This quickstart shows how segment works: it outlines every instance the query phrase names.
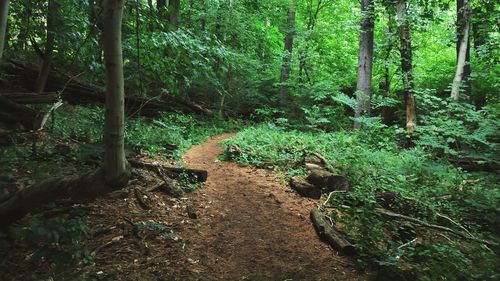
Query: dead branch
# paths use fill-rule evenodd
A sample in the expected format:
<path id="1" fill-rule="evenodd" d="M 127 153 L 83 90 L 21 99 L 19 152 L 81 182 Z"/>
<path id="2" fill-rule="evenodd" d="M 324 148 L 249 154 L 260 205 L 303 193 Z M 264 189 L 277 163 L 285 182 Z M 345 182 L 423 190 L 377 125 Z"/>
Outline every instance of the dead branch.
<path id="1" fill-rule="evenodd" d="M 476 238 L 471 236 L 467 234 L 450 228 L 439 225 L 431 224 L 416 218 L 411 217 L 396 213 L 385 209 L 379 208 L 374 208 L 375 212 L 388 217 L 397 219 L 401 219 L 423 227 L 425 227 L 437 230 L 445 231 L 454 234 L 459 237 L 494 247 L 499 245 L 495 242 Z"/>

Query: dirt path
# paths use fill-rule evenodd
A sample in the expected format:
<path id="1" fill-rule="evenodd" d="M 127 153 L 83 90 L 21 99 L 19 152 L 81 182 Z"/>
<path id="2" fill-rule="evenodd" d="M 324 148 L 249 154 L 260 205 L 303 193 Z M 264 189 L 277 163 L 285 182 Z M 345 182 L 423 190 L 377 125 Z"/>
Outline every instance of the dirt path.
<path id="1" fill-rule="evenodd" d="M 183 230 L 183 236 L 188 237 L 184 252 L 185 258 L 191 262 L 182 271 L 185 278 L 204 280 L 358 280 L 359 273 L 354 272 L 352 264 L 347 258 L 340 256 L 319 240 L 309 220 L 308 213 L 317 202 L 297 196 L 274 172 L 243 167 L 231 162 L 218 161 L 217 157 L 222 151 L 219 141 L 234 136 L 229 133 L 212 138 L 208 141 L 189 150 L 183 158 L 187 167 L 208 170 L 209 177 L 205 186 L 191 194 L 189 200 L 199 215 L 195 225 Z"/>
<path id="2" fill-rule="evenodd" d="M 158 178 L 154 171 L 142 170 L 135 176 L 126 192 L 118 192 L 79 206 L 92 232 L 83 241 L 83 247 L 94 253 L 94 263 L 72 265 L 55 280 L 77 280 L 76 276 L 89 276 L 96 280 L 177 280 L 181 281 L 238 280 L 362 280 L 349 259 L 339 255 L 319 240 L 308 218 L 309 212 L 317 202 L 297 196 L 275 172 L 239 166 L 235 163 L 216 160 L 222 149 L 217 142 L 233 135 L 225 134 L 213 138 L 208 141 L 189 150 L 183 159 L 188 167 L 208 170 L 208 180 L 205 186 L 182 198 L 177 199 L 158 191 L 141 194 L 148 206 L 142 206 L 135 191 L 158 184 Z M 21 243 L 13 243 L 9 240 L 0 239 L 0 252 L 5 252 L 7 259 L 0 259 L 0 280 L 46 280 L 53 272 L 53 264 L 49 261 L 42 262 L 31 258 L 34 250 Z M 192 205 L 198 214 L 197 220 L 189 218 L 185 208 Z"/>

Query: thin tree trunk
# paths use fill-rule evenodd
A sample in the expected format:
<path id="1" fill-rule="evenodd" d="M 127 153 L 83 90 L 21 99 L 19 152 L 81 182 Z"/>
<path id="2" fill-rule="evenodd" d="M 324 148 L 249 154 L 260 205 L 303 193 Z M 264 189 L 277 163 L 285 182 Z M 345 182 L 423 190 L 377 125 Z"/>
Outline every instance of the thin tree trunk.
<path id="1" fill-rule="evenodd" d="M 179 26 L 180 8 L 180 0 L 170 0 L 169 3 L 170 8 L 169 22 L 177 28 Z"/>
<path id="2" fill-rule="evenodd" d="M 123 65 L 121 35 L 121 29 L 123 9 L 125 0 L 106 0 L 104 6 L 104 29 L 103 33 L 104 55 L 106 74 L 106 104 L 104 134 L 105 151 L 104 162 L 104 172 L 106 182 L 111 185 L 125 185 L 128 180 L 127 165 L 124 149 L 124 84 Z"/>
<path id="3" fill-rule="evenodd" d="M 282 83 L 280 90 L 280 95 L 283 102 L 285 102 L 288 98 L 288 86 L 284 85 L 289 79 L 291 71 L 291 64 L 293 48 L 293 41 L 295 33 L 295 7 L 289 7 L 288 12 L 287 23 L 287 27 L 286 34 L 284 42 L 284 49 L 285 53 L 282 66 L 280 82 Z"/>
<path id="4" fill-rule="evenodd" d="M 53 58 L 53 54 L 55 39 L 55 28 L 56 24 L 55 20 L 57 10 L 57 6 L 54 0 L 48 0 L 47 23 L 47 33 L 45 49 L 39 75 L 35 83 L 34 91 L 40 93 L 44 91 L 51 68 Z"/>
<path id="5" fill-rule="evenodd" d="M 410 31 L 409 25 L 407 21 L 407 15 L 406 8 L 407 4 L 406 0 L 400 0 L 397 4 L 397 18 L 399 26 L 400 49 L 401 59 L 401 64 L 403 83 L 403 93 L 406 109 L 406 127 L 407 133 L 412 133 L 415 129 L 417 121 L 416 116 L 416 105 L 414 93 L 414 87 L 412 63 L 412 51 Z"/>
<path id="6" fill-rule="evenodd" d="M 372 0 L 361 0 L 361 10 L 363 14 L 360 29 L 359 45 L 358 68 L 358 72 L 356 92 L 356 102 L 354 128 L 356 129 L 360 127 L 360 124 L 358 118 L 365 115 L 369 115 L 370 111 L 372 80 L 373 52 L 374 44 L 374 4 Z"/>
<path id="7" fill-rule="evenodd" d="M 0 0 L 0 61 L 1 61 L 3 57 L 3 53 L 5 45 L 6 37 L 6 31 L 8 14 L 9 4 L 9 0 Z"/>
<path id="8" fill-rule="evenodd" d="M 457 63 L 459 56 L 461 42 L 464 36 L 467 11 L 464 4 L 468 1 L 466 0 L 457 0 L 457 19 L 456 26 L 457 30 L 456 51 Z M 465 81 L 464 87 L 464 91 L 467 97 L 469 97 L 472 101 L 472 81 L 470 76 L 472 71 L 471 69 L 470 52 L 471 44 L 470 40 L 467 41 L 466 52 L 464 69 L 463 78 L 464 83 Z M 470 18 L 469 20 L 469 39 L 470 37 Z"/>
<path id="9" fill-rule="evenodd" d="M 166 6 L 166 0 L 157 0 L 157 10 L 160 11 Z"/>
<path id="10" fill-rule="evenodd" d="M 451 93 L 451 98 L 455 101 L 459 101 L 460 95 L 460 86 L 464 78 L 466 71 L 466 63 L 467 51 L 469 43 L 470 18 L 470 6 L 468 0 L 465 0 L 463 8 L 464 10 L 464 30 L 463 35 L 461 40 L 458 54 L 456 71 L 452 86 Z"/>

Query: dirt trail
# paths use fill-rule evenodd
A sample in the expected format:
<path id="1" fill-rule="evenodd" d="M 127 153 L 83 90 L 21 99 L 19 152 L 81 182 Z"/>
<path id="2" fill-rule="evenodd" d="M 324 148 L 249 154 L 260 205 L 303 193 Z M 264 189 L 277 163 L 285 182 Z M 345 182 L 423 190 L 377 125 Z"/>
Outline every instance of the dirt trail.
<path id="1" fill-rule="evenodd" d="M 186 243 L 183 254 L 190 264 L 176 273 L 178 278 L 180 273 L 187 279 L 212 280 L 359 280 L 359 273 L 354 272 L 352 263 L 346 258 L 339 255 L 319 240 L 309 220 L 309 212 L 317 202 L 297 196 L 275 172 L 239 166 L 235 163 L 216 160 L 223 150 L 218 143 L 222 140 L 234 136 L 230 134 L 223 134 L 212 138 L 203 144 L 195 146 L 185 154 L 184 160 L 187 167 L 208 170 L 209 177 L 205 186 L 191 194 L 189 200 L 197 211 L 199 217 L 194 225 L 183 230 L 183 236 L 189 239 Z"/>

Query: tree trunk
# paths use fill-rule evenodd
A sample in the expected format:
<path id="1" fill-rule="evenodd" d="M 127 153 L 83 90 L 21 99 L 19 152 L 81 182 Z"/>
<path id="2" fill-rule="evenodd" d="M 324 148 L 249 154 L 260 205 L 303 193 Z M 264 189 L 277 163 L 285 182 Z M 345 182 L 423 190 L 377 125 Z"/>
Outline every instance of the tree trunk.
<path id="1" fill-rule="evenodd" d="M 53 58 L 53 53 L 55 38 L 55 27 L 56 25 L 55 18 L 57 11 L 57 6 L 54 0 L 48 0 L 47 23 L 47 33 L 45 49 L 40 70 L 39 75 L 35 83 L 34 91 L 40 93 L 44 91 L 45 87 L 50 71 Z"/>
<path id="2" fill-rule="evenodd" d="M 286 100 L 288 100 L 288 86 L 284 85 L 288 80 L 290 76 L 291 70 L 291 63 L 293 47 L 293 41 L 295 33 L 295 7 L 288 7 L 287 27 L 286 34 L 284 42 L 284 49 L 285 53 L 282 66 L 280 82 L 282 83 L 280 90 L 280 94 L 282 102 L 286 103 Z"/>
<path id="3" fill-rule="evenodd" d="M 470 18 L 470 6 L 468 0 L 464 0 L 463 6 L 464 16 L 463 15 L 464 22 L 463 35 L 461 39 L 457 60 L 457 64 L 456 71 L 452 86 L 451 93 L 451 98 L 455 101 L 459 101 L 460 95 L 460 86 L 465 77 L 466 71 L 466 60 L 469 47 L 469 40 Z"/>
<path id="4" fill-rule="evenodd" d="M 179 26 L 180 8 L 180 0 L 170 0 L 169 3 L 170 10 L 169 19 L 170 24 L 174 25 L 177 28 Z"/>
<path id="5" fill-rule="evenodd" d="M 8 14 L 9 4 L 9 0 L 0 0 L 0 61 L 2 60 L 4 48 L 5 47 L 6 31 Z"/>
<path id="6" fill-rule="evenodd" d="M 160 11 L 166 6 L 166 0 L 158 0 L 156 1 L 157 5 L 157 10 Z"/>
<path id="7" fill-rule="evenodd" d="M 414 92 L 414 86 L 412 64 L 412 51 L 410 29 L 407 20 L 407 15 L 406 8 L 407 4 L 406 0 L 400 0 L 397 4 L 397 18 L 399 26 L 400 49 L 401 59 L 401 64 L 403 83 L 403 92 L 406 109 L 406 127 L 407 133 L 412 133 L 415 129 L 417 120 L 416 119 L 416 106 Z"/>
<path id="8" fill-rule="evenodd" d="M 359 45 L 358 68 L 358 72 L 356 92 L 356 102 L 354 128 L 356 129 L 360 127 L 360 124 L 358 118 L 365 115 L 369 115 L 370 111 L 372 79 L 373 53 L 374 45 L 374 4 L 372 0 L 361 0 L 362 21 L 360 27 Z"/>
<path id="9" fill-rule="evenodd" d="M 104 30 L 103 35 L 104 55 L 106 74 L 106 95 L 104 135 L 105 150 L 104 163 L 104 172 L 106 182 L 111 185 L 124 185 L 128 182 L 127 165 L 124 148 L 124 81 L 122 52 L 121 29 L 124 0 L 106 0 L 104 4 Z"/>
<path id="10" fill-rule="evenodd" d="M 467 13 L 466 7 L 464 4 L 469 0 L 457 0 L 457 18 L 456 27 L 457 31 L 456 46 L 456 51 L 457 63 L 459 56 L 460 51 L 460 47 L 464 34 L 465 36 L 465 28 Z M 467 41 L 465 60 L 464 70 L 463 77 L 463 81 L 465 82 L 464 87 L 464 91 L 467 97 L 468 97 L 472 100 L 472 82 L 470 78 L 471 73 L 470 54 L 470 49 L 471 43 L 469 39 Z M 470 17 L 469 19 L 469 27 L 468 29 L 470 39 Z"/>

